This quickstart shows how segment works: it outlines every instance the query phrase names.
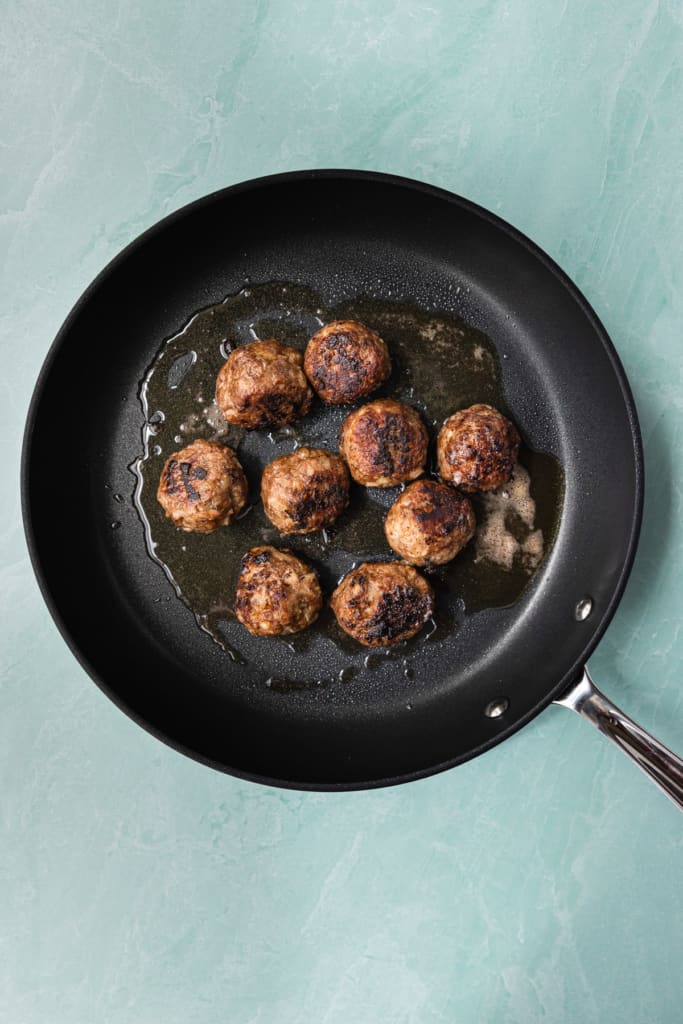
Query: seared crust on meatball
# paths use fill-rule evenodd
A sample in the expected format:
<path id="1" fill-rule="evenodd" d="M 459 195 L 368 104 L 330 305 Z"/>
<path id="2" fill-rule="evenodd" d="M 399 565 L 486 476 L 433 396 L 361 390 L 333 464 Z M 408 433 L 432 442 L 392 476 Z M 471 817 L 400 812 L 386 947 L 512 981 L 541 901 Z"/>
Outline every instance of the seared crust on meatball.
<path id="1" fill-rule="evenodd" d="M 342 426 L 339 445 L 342 454 L 346 460 L 352 477 L 359 483 L 372 487 L 390 487 L 416 478 L 423 472 L 427 456 L 428 434 L 425 426 L 416 410 L 410 406 L 393 399 L 383 398 L 367 404 L 349 414 Z"/>
<path id="2" fill-rule="evenodd" d="M 474 535 L 476 524 L 473 507 L 469 500 L 449 486 L 432 480 L 419 480 L 409 485 L 392 506 L 385 521 L 385 534 L 392 549 L 408 562 L 417 565 L 441 565 L 453 559 Z"/>
<path id="3" fill-rule="evenodd" d="M 412 567 L 403 562 L 363 563 L 347 575 L 331 596 L 331 606 L 341 628 L 360 643 L 370 647 L 386 647 L 415 636 L 432 614 L 434 603 L 432 588 L 425 578 Z"/>
<path id="4" fill-rule="evenodd" d="M 326 325 L 313 335 L 307 346 L 304 359 L 304 368 L 307 376 L 320 398 L 328 404 L 350 404 L 376 390 L 391 374 L 391 360 L 386 344 L 378 334 L 361 323 L 350 321 L 335 321 Z"/>
<path id="5" fill-rule="evenodd" d="M 216 401 L 227 421 L 248 430 L 282 426 L 300 418 L 308 412 L 312 399 L 312 393 L 303 370 L 303 357 L 300 352 L 273 339 L 256 341 L 243 345 L 232 352 L 219 372 L 216 387 Z"/>
<path id="6" fill-rule="evenodd" d="M 270 546 L 255 546 L 243 556 L 236 591 L 234 609 L 237 619 L 253 634 L 259 636 L 270 636 L 291 634 L 305 629 L 315 621 L 322 606 L 322 595 L 316 572 L 287 549 L 279 550 Z"/>
<path id="7" fill-rule="evenodd" d="M 157 498 L 167 516 L 177 526 L 186 531 L 209 533 L 231 522 L 245 507 L 248 493 L 248 485 L 241 465 L 232 449 L 219 443 L 199 439 L 167 458 L 163 468 L 157 492 Z"/>
<path id="8" fill-rule="evenodd" d="M 319 449 L 304 447 L 274 460 L 264 469 L 261 486 L 261 495 L 265 512 L 269 520 L 283 533 L 311 533 L 330 525 L 348 505 L 350 482 L 348 471 L 342 458 L 338 455 Z"/>
<path id="9" fill-rule="evenodd" d="M 450 416 L 444 423 L 439 433 L 437 441 L 438 472 L 443 480 L 468 492 L 496 490 L 510 480 L 518 453 L 520 438 L 515 426 L 496 409 L 486 404 L 476 404 Z"/>

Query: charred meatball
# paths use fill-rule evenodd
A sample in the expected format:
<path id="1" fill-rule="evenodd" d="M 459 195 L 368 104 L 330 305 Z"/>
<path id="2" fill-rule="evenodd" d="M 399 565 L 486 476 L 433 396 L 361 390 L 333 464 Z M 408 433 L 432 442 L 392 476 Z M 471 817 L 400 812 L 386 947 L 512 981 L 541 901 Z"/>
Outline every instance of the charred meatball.
<path id="1" fill-rule="evenodd" d="M 408 562 L 417 565 L 441 565 L 453 559 L 474 535 L 476 523 L 471 502 L 449 486 L 432 480 L 420 480 L 411 484 L 398 498 L 389 511 L 385 523 L 385 534 L 392 549 Z"/>
<path id="2" fill-rule="evenodd" d="M 468 492 L 496 490 L 510 480 L 518 453 L 520 438 L 515 426 L 496 409 L 486 404 L 477 404 L 451 415 L 444 423 L 439 433 L 437 441 L 438 472 L 443 480 Z"/>
<path id="3" fill-rule="evenodd" d="M 253 634 L 259 636 L 271 636 L 289 634 L 301 631 L 311 625 L 317 617 L 322 606 L 322 596 L 317 576 L 314 570 L 286 549 L 280 550 L 270 546 L 259 546 L 253 548 L 243 556 L 236 591 L 234 608 L 237 619 Z"/>
<path id="4" fill-rule="evenodd" d="M 270 521 L 283 533 L 311 533 L 330 525 L 348 505 L 350 481 L 346 465 L 340 456 L 320 449 L 302 448 L 275 460 L 266 467 L 262 475 L 261 494 L 265 512 Z"/>
<path id="5" fill-rule="evenodd" d="M 428 434 L 425 426 L 415 409 L 401 402 L 387 398 L 374 401 L 350 413 L 342 425 L 339 446 L 354 480 L 368 487 L 390 487 L 416 478 L 423 472 L 427 456 Z"/>
<path id="6" fill-rule="evenodd" d="M 371 647 L 385 647 L 413 637 L 432 615 L 434 602 L 432 589 L 426 579 L 411 566 L 401 562 L 363 563 L 349 573 L 332 594 L 331 605 L 338 622 L 343 630 L 363 645 Z"/>
<path id="7" fill-rule="evenodd" d="M 304 369 L 314 389 L 322 400 L 331 404 L 352 404 L 377 389 L 389 377 L 391 370 L 391 361 L 386 344 L 379 335 L 361 323 L 350 321 L 335 321 L 321 328 L 309 341 L 304 358 Z"/>
<path id="8" fill-rule="evenodd" d="M 209 533 L 229 523 L 244 509 L 247 499 L 248 485 L 242 468 L 233 450 L 221 444 L 199 439 L 167 458 L 162 472 L 157 492 L 157 498 L 167 516 L 177 526 L 186 531 Z"/>
<path id="9" fill-rule="evenodd" d="M 312 393 L 303 370 L 303 358 L 300 352 L 273 339 L 251 342 L 234 350 L 219 372 L 216 387 L 216 401 L 227 421 L 248 430 L 282 426 L 300 418 L 308 412 L 312 399 Z"/>

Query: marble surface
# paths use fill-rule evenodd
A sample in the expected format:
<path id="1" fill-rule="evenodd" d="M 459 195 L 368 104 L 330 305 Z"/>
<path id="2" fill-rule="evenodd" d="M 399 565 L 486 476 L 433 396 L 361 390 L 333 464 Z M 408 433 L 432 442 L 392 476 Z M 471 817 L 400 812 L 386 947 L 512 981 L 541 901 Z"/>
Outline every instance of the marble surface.
<path id="1" fill-rule="evenodd" d="M 644 435 L 647 470 L 646 510 L 640 551 L 623 604 L 590 666 L 607 693 L 671 746 L 683 751 L 683 589 L 681 326 L 683 322 L 681 131 L 683 15 L 676 0 L 545 3 L 540 0 L 398 0 L 177 2 L 20 2 L 5 6 L 0 32 L 4 87 L 0 99 L 0 328 L 2 339 L 0 597 L 2 668 L 0 702 L 0 1019 L 15 1024 L 209 1024 L 377 1023 L 440 1024 L 473 1020 L 655 1022 L 673 1024 L 681 1019 L 683 931 L 683 817 L 628 761 L 576 717 L 553 707 L 509 742 L 451 773 L 391 790 L 331 795 L 277 791 L 223 777 L 168 750 L 128 720 L 89 681 L 59 637 L 34 583 L 23 541 L 18 494 L 19 445 L 32 386 L 54 333 L 85 286 L 113 255 L 157 218 L 210 190 L 260 174 L 316 166 L 366 167 L 417 177 L 459 192 L 500 213 L 542 245 L 580 285 L 608 327 L 632 381 Z"/>

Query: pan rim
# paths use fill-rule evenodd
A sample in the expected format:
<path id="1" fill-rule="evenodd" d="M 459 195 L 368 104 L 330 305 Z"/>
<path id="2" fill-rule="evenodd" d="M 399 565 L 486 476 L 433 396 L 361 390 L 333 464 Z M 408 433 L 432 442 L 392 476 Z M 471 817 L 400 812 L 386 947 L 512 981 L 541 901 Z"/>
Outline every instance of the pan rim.
<path id="1" fill-rule="evenodd" d="M 385 172 L 359 169 L 323 168 L 283 172 L 242 181 L 199 197 L 158 220 L 130 242 L 106 264 L 81 294 L 60 327 L 44 358 L 29 404 L 21 451 L 20 478 L 22 521 L 31 564 L 41 593 L 57 629 L 77 661 L 100 690 L 124 713 L 147 732 L 181 754 L 225 774 L 272 787 L 302 791 L 339 792 L 382 788 L 426 778 L 471 760 L 510 737 L 539 714 L 575 680 L 596 648 L 613 618 L 628 582 L 637 550 L 642 522 L 644 498 L 644 462 L 642 437 L 632 390 L 619 355 L 599 317 L 579 288 L 554 260 L 520 230 L 482 206 L 449 190 L 414 179 Z M 359 181 L 408 189 L 465 209 L 503 232 L 523 247 L 549 271 L 568 292 L 587 318 L 602 344 L 621 392 L 631 431 L 635 473 L 634 504 L 625 558 L 608 604 L 585 646 L 581 658 L 576 660 L 564 675 L 529 711 L 504 728 L 498 730 L 485 742 L 467 752 L 415 771 L 386 777 L 349 782 L 311 782 L 270 777 L 232 767 L 204 755 L 180 742 L 139 714 L 117 694 L 91 661 L 83 655 L 60 611 L 39 557 L 29 491 L 32 442 L 39 408 L 52 367 L 71 328 L 90 299 L 119 266 L 161 232 L 203 208 L 228 197 L 281 184 L 324 180 Z"/>

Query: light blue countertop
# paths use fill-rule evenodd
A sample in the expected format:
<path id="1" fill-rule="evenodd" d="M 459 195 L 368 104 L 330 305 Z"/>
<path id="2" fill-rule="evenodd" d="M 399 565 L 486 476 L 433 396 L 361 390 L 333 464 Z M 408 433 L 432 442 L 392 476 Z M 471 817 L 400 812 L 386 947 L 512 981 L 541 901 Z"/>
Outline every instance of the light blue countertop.
<path id="1" fill-rule="evenodd" d="M 626 596 L 590 666 L 605 692 L 673 748 L 683 752 L 683 523 L 682 519 L 683 137 L 683 12 L 676 0 L 546 3 L 536 0 L 287 1 L 34 3 L 6 5 L 0 29 L 3 81 L 0 109 L 0 275 L 2 510 L 0 541 L 2 668 L 0 703 L 0 1020 L 9 1024 L 379 1024 L 453 1024 L 467 1021 L 677 1023 L 683 1016 L 683 817 L 626 759 L 577 717 L 552 707 L 508 742 L 452 772 L 394 789 L 346 794 L 308 794 L 270 789 L 217 774 L 164 747 L 116 709 L 81 670 L 56 631 L 34 581 L 23 541 L 18 492 L 19 448 L 30 393 L 44 356 L 62 320 L 91 279 L 124 245 L 166 213 L 209 191 L 250 177 L 296 168 L 357 166 L 416 177 L 462 194 L 500 214 L 534 239 L 574 278 L 608 328 L 631 379 L 643 429 L 647 476 L 642 542 Z"/>

